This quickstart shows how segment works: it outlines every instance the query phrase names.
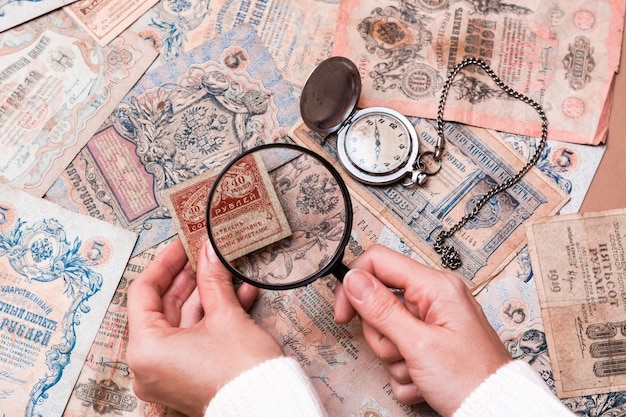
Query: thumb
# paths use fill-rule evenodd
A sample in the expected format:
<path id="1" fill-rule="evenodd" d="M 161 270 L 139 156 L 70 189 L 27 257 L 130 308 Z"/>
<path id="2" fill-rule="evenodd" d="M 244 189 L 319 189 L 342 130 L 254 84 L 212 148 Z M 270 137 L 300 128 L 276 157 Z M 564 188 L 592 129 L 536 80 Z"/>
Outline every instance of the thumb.
<path id="1" fill-rule="evenodd" d="M 241 309 L 240 304 L 236 295 L 232 281 L 232 275 L 221 262 L 211 245 L 210 241 L 207 240 L 200 251 L 198 259 L 196 278 L 200 299 L 205 315 L 225 307 L 229 307 L 236 306 Z"/>
<path id="2" fill-rule="evenodd" d="M 375 277 L 367 271 L 352 268 L 345 276 L 343 281 L 344 291 L 348 299 L 363 321 L 367 323 L 389 339 L 399 348 L 408 341 L 407 335 L 417 333 L 424 324 L 407 310 L 406 308 L 390 290 Z"/>

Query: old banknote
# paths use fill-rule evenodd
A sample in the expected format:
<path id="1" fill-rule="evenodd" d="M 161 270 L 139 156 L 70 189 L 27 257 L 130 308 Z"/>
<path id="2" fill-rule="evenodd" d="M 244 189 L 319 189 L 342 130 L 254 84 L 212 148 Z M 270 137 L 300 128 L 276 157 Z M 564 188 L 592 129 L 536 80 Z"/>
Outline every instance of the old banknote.
<path id="1" fill-rule="evenodd" d="M 556 394 L 555 385 L 555 373 L 552 368 L 553 353 L 548 348 L 535 282 L 536 276 L 532 273 L 529 251 L 525 250 L 492 281 L 476 297 L 487 317 L 514 359 L 526 361 L 545 382 L 548 387 Z M 561 399 L 565 406 L 578 416 L 586 417 L 619 416 L 626 412 L 626 393 L 622 392 L 594 394 Z"/>
<path id="2" fill-rule="evenodd" d="M 33 20 L 17 29 L 0 33 L 0 142 L 4 151 L 0 154 L 0 183 L 6 183 L 37 196 L 42 196 L 72 159 L 97 130 L 99 126 L 150 65 L 156 56 L 156 51 L 143 40 L 131 34 L 120 37 L 103 49 L 62 10 Z"/>
<path id="3" fill-rule="evenodd" d="M 252 154 L 243 158 L 231 167 L 220 179 L 220 187 L 210 201 L 211 229 L 218 250 L 226 260 L 230 261 L 278 241 L 292 234 L 290 227 L 265 165 L 258 155 Z M 190 261 L 195 270 L 198 252 L 207 240 L 207 210 L 209 206 L 209 192 L 217 176 L 210 171 L 199 176 L 169 188 L 164 192 L 166 202 Z M 245 238 L 252 234 L 255 238 Z"/>
<path id="4" fill-rule="evenodd" d="M 267 46 L 284 78 L 298 86 L 302 86 L 311 70 L 322 60 L 330 55 L 340 0 L 210 0 L 191 0 L 183 2 L 160 2 L 130 28 L 135 32 L 158 45 L 161 51 L 160 60 L 168 61 L 204 43 L 222 35 L 236 26 L 247 25 L 254 27 L 259 37 Z"/>
<path id="5" fill-rule="evenodd" d="M 164 191 L 165 202 L 172 218 L 180 239 L 184 247 L 190 262 L 194 270 L 196 269 L 198 255 L 200 250 L 208 238 L 206 223 L 207 208 L 209 192 L 218 174 L 211 172 L 206 172 L 191 179 L 173 186 Z"/>
<path id="6" fill-rule="evenodd" d="M 254 152 L 240 159 L 219 177 L 215 193 L 211 197 L 207 209 L 209 226 L 217 249 L 227 261 L 231 261 L 290 236 L 292 232 L 278 197 L 274 182 L 262 157 Z M 281 189 L 282 194 L 286 191 Z"/>
<path id="7" fill-rule="evenodd" d="M 621 209 L 611 211 L 583 214 L 573 214 L 534 221 L 527 225 L 529 247 L 552 366 L 557 394 L 563 398 L 591 394 L 599 394 L 626 390 L 626 359 L 623 348 L 626 344 L 626 307 L 626 259 L 624 254 L 626 245 L 626 210 Z"/>
<path id="8" fill-rule="evenodd" d="M 49 12 L 76 1 L 77 0 L 2 0 L 0 3 L 0 32 L 7 30 Z"/>
<path id="9" fill-rule="evenodd" d="M 346 326 L 336 326 L 332 320 L 333 282 L 329 279 L 323 279 L 317 284 L 298 290 L 265 293 L 252 311 L 255 319 L 273 333 L 286 352 L 300 362 L 316 386 L 331 415 L 343 415 L 361 417 L 366 415 L 395 416 L 436 416 L 434 412 L 425 407 L 407 407 L 396 402 L 391 394 L 384 371 L 365 344 L 360 327 L 356 321 Z M 154 257 L 155 249 L 150 249 L 131 259 L 90 352 L 64 414 L 65 417 L 91 416 L 102 417 L 118 411 L 129 417 L 149 415 L 171 417 L 179 414 L 154 404 L 144 403 L 135 396 L 132 390 L 132 375 L 125 360 L 125 349 L 127 341 L 125 304 L 126 290 L 133 280 Z M 489 319 L 514 358 L 527 361 L 553 390 L 554 384 L 534 281 L 530 267 L 530 259 L 526 249 L 497 276 L 477 297 Z M 354 223 L 353 236 L 346 250 L 345 262 L 349 262 L 374 242 L 383 243 L 405 253 L 412 255 L 410 248 L 380 223 L 380 217 L 361 207 L 358 196 L 354 200 Z M 581 416 L 597 417 L 615 414 L 626 409 L 626 396 L 622 392 L 566 399 L 563 403 Z M 359 378 L 352 376 L 358 370 Z"/>
<path id="10" fill-rule="evenodd" d="M 119 35 L 141 16 L 157 3 L 157 0 L 151 0 L 147 1 L 141 0 L 80 0 L 65 7 L 64 10 L 103 47 Z"/>
<path id="11" fill-rule="evenodd" d="M 133 375 L 126 361 L 126 348 L 128 340 L 127 313 L 127 290 L 136 277 L 170 241 L 167 240 L 131 258 L 127 264 L 104 317 L 89 351 L 81 364 L 82 369 L 62 415 L 66 417 L 102 417 L 114 415 L 122 415 L 128 417 L 150 416 L 159 417 L 184 417 L 179 413 L 161 405 L 144 402 L 136 397 L 132 388 Z"/>
<path id="12" fill-rule="evenodd" d="M 424 187 L 405 187 L 399 184 L 380 187 L 369 187 L 350 181 L 352 189 L 371 205 L 372 209 L 384 217 L 398 229 L 412 247 L 421 253 L 434 265 L 440 265 L 440 257 L 431 247 L 439 231 L 443 228 L 447 230 L 470 211 L 477 200 L 495 185 L 516 174 L 525 163 L 519 155 L 487 130 L 451 123 L 444 125 L 447 140 L 441 171 L 429 179 Z M 554 214 L 567 202 L 569 195 L 537 169 L 532 169 L 517 185 L 493 197 L 489 203 L 452 238 L 461 255 L 463 266 L 457 270 L 472 290 L 479 289 L 511 260 L 526 245 L 523 223 L 529 219 Z M 309 147 L 336 159 L 335 142 L 331 136 L 322 147 L 321 138 L 307 129 L 302 125 L 296 132 L 297 139 Z M 422 151 L 434 149 L 437 135 L 434 123 L 425 119 L 415 119 L 414 124 L 421 141 Z"/>
<path id="13" fill-rule="evenodd" d="M 568 193 L 570 199 L 560 211 L 559 214 L 578 212 L 590 186 L 591 182 L 606 151 L 606 145 L 592 146 L 560 142 L 548 140 L 545 151 L 538 161 L 537 166 L 542 172 L 562 189 Z M 489 131 L 495 136 L 512 147 L 526 160 L 530 159 L 536 150 L 540 139 L 524 136 L 495 131 Z"/>
<path id="14" fill-rule="evenodd" d="M 134 233 L 90 217 L 70 212 L 54 204 L 2 184 L 0 191 L 0 414 L 7 416 L 60 416 L 79 375 L 84 360 L 115 291 L 136 239 Z"/>
<path id="15" fill-rule="evenodd" d="M 363 80 L 362 106 L 384 105 L 414 116 L 435 118 L 440 95 L 449 70 L 466 56 L 479 57 L 488 62 L 498 76 L 513 89 L 532 98 L 543 106 L 550 122 L 550 138 L 566 142 L 596 144 L 604 140 L 608 126 L 612 81 L 619 64 L 623 23 L 626 4 L 625 0 L 575 1 L 494 1 L 454 0 L 450 1 L 396 0 L 347 0 L 341 2 L 333 53 L 351 58 L 359 67 Z M 452 82 L 446 105 L 445 118 L 488 128 L 539 137 L 539 120 L 534 110 L 520 102 L 516 102 L 480 71 L 470 67 Z"/>
<path id="16" fill-rule="evenodd" d="M 121 103 L 62 174 L 47 197 L 80 212 L 102 218 L 139 232 L 138 253 L 176 233 L 169 211 L 164 203 L 163 190 L 208 171 L 216 170 L 244 150 L 262 143 L 279 140 L 298 118 L 297 99 L 290 84 L 281 77 L 265 47 L 258 41 L 252 28 L 241 27 L 147 73 Z"/>

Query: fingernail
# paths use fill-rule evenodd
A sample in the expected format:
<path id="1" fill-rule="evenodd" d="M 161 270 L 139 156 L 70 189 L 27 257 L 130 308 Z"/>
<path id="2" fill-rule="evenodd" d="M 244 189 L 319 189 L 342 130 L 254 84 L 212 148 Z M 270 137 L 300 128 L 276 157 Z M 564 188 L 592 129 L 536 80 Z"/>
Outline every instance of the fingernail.
<path id="1" fill-rule="evenodd" d="M 345 286 L 349 294 L 353 296 L 358 301 L 364 301 L 372 295 L 375 290 L 376 285 L 371 275 L 356 269 L 351 269 L 344 277 L 343 285 Z"/>
<path id="2" fill-rule="evenodd" d="M 207 259 L 212 263 L 216 263 L 220 262 L 214 249 L 212 245 L 208 239 L 205 243 L 205 248 Z"/>

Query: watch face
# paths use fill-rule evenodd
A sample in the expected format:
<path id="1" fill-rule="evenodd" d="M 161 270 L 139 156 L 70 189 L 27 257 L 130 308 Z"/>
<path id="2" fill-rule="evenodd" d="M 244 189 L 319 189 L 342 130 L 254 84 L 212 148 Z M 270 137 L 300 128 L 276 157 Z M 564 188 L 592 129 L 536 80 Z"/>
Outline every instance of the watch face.
<path id="1" fill-rule="evenodd" d="M 406 125 L 400 120 L 391 114 L 380 112 L 373 112 L 356 118 L 347 130 L 345 140 L 345 152 L 351 163 L 364 172 L 374 175 L 383 175 L 395 172 L 406 165 L 412 150 L 412 137 Z"/>

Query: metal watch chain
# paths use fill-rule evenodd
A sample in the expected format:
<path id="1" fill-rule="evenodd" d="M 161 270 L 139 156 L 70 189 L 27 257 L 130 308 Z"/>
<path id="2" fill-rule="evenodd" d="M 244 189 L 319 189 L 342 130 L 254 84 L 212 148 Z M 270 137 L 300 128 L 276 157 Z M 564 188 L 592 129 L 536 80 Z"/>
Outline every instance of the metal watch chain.
<path id="1" fill-rule="evenodd" d="M 446 239 L 451 237 L 469 221 L 474 218 L 492 197 L 514 185 L 536 164 L 546 145 L 548 129 L 548 121 L 542 106 L 528 97 L 512 89 L 502 81 L 484 61 L 478 58 L 469 57 L 465 59 L 452 68 L 443 87 L 438 107 L 437 122 L 438 145 L 435 152 L 439 162 L 443 152 L 444 135 L 443 122 L 443 113 L 449 90 L 456 75 L 466 66 L 475 65 L 483 69 L 491 78 L 499 88 L 511 97 L 520 100 L 529 105 L 538 113 L 541 119 L 541 139 L 534 154 L 520 171 L 500 184 L 493 187 L 481 197 L 471 211 L 464 216 L 448 230 L 440 230 L 434 244 L 434 250 L 441 256 L 442 266 L 453 270 L 459 268 L 462 264 L 458 250 L 452 246 L 444 244 Z"/>

